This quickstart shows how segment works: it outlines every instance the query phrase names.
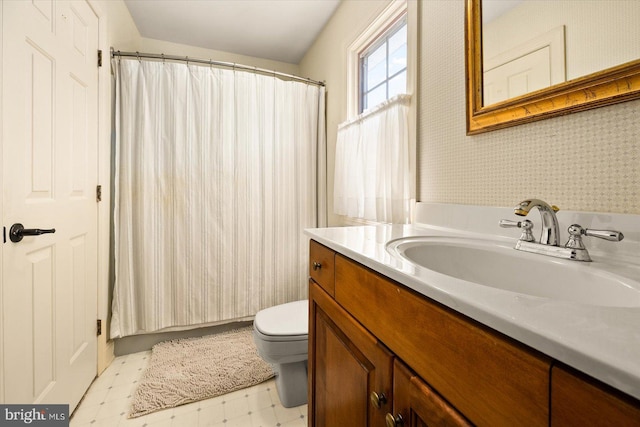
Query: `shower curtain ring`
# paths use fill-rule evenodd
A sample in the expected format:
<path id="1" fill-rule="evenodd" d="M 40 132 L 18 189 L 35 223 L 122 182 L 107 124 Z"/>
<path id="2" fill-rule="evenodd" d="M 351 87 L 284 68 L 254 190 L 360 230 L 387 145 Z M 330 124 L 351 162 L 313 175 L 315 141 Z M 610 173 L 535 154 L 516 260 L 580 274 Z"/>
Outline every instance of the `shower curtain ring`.
<path id="1" fill-rule="evenodd" d="M 165 64 L 165 57 L 163 53 L 161 53 L 162 63 Z"/>
<path id="2" fill-rule="evenodd" d="M 139 53 L 140 52 L 136 51 L 136 56 L 139 62 L 140 62 L 140 58 Z"/>

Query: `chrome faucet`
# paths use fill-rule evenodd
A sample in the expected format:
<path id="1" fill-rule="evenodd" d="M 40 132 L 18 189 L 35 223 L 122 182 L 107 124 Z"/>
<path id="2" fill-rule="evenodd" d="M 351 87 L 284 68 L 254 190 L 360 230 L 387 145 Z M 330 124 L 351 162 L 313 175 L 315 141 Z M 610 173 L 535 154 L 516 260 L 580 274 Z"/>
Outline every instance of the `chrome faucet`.
<path id="1" fill-rule="evenodd" d="M 499 225 L 505 228 L 520 227 L 523 232 L 514 249 L 529 252 L 561 258 L 589 262 L 591 258 L 582 241 L 582 236 L 589 236 L 596 237 L 611 241 L 620 241 L 625 237 L 619 231 L 583 229 L 579 224 L 572 224 L 568 229 L 569 239 L 563 247 L 559 245 L 560 234 L 558 221 L 555 213 L 559 210 L 557 206 L 550 205 L 540 199 L 528 199 L 519 203 L 514 209 L 515 215 L 526 216 L 535 206 L 539 210 L 542 220 L 542 229 L 539 243 L 534 240 L 532 232 L 533 224 L 527 220 L 521 221 L 501 220 Z"/>
<path id="2" fill-rule="evenodd" d="M 557 206 L 548 204 L 540 199 L 530 199 L 520 202 L 514 209 L 515 215 L 525 216 L 534 208 L 538 208 L 541 215 L 542 223 L 542 229 L 539 243 L 541 244 L 558 246 L 559 242 L 559 238 L 560 234 L 558 221 L 555 214 L 559 209 Z"/>

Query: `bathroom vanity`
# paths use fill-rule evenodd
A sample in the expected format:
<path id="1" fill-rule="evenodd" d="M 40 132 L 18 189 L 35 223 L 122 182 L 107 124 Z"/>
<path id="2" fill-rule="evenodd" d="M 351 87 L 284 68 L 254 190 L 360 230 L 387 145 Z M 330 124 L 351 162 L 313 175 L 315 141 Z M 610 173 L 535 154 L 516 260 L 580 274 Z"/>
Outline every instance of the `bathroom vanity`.
<path id="1" fill-rule="evenodd" d="M 634 307 L 603 309 L 589 305 L 529 296 L 483 287 L 478 291 L 469 285 L 432 275 L 392 256 L 387 249 L 388 242 L 408 236 L 446 234 L 441 227 L 436 230 L 412 226 L 379 226 L 306 230 L 310 236 L 309 417 L 311 426 L 365 426 L 484 425 L 488 426 L 589 425 L 640 425 L 640 362 L 637 357 L 640 347 L 638 315 Z M 608 359 L 605 354 L 622 350 L 626 353 Z M 588 351 L 590 344 L 600 349 L 600 353 Z M 588 318 L 618 315 L 619 319 Z M 620 325 L 620 331 L 605 330 Z"/>

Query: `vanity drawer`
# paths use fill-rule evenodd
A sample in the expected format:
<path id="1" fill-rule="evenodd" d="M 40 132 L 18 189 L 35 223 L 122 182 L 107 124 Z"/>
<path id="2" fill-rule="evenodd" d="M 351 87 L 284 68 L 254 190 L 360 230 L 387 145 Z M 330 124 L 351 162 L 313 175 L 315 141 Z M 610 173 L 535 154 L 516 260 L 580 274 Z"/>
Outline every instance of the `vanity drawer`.
<path id="1" fill-rule="evenodd" d="M 324 289 L 328 293 L 332 296 L 334 296 L 335 283 L 334 266 L 335 252 L 311 239 L 310 244 L 309 276 Z"/>
<path id="2" fill-rule="evenodd" d="M 339 303 L 442 396 L 474 424 L 491 426 L 500 425 L 549 425 L 549 375 L 551 359 L 428 299 L 338 254 L 335 261 L 335 298 Z"/>

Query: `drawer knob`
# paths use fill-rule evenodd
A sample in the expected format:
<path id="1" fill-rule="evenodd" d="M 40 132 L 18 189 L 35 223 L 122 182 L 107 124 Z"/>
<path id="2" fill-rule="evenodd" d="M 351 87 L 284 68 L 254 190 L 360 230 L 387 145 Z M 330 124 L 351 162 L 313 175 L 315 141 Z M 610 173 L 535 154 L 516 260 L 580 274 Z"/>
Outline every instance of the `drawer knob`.
<path id="1" fill-rule="evenodd" d="M 403 418 L 399 413 L 398 415 L 394 417 L 394 415 L 388 412 L 385 418 L 387 427 L 398 427 L 403 426 L 404 422 Z"/>
<path id="2" fill-rule="evenodd" d="M 318 270 L 322 268 L 322 264 L 318 262 L 314 261 L 313 264 L 313 271 Z"/>
<path id="3" fill-rule="evenodd" d="M 372 391 L 370 395 L 370 400 L 374 407 L 378 409 L 380 409 L 382 405 L 386 403 L 387 399 L 384 393 L 377 393 L 376 391 Z"/>

